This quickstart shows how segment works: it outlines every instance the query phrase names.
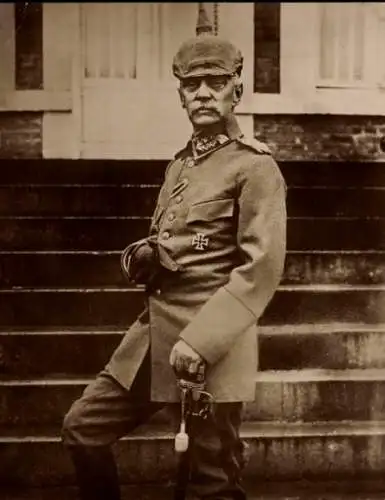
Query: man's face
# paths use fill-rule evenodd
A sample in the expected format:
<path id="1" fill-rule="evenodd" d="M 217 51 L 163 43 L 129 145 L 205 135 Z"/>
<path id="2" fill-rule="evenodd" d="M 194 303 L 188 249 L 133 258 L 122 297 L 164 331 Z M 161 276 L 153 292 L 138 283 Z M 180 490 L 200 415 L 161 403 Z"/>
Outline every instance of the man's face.
<path id="1" fill-rule="evenodd" d="M 238 103 L 242 94 L 235 91 L 236 86 L 234 78 L 230 76 L 207 75 L 202 77 L 192 77 L 183 79 L 180 83 L 179 92 L 183 107 L 186 109 L 189 119 L 195 128 L 199 128 L 213 125 L 223 120 L 233 109 Z"/>

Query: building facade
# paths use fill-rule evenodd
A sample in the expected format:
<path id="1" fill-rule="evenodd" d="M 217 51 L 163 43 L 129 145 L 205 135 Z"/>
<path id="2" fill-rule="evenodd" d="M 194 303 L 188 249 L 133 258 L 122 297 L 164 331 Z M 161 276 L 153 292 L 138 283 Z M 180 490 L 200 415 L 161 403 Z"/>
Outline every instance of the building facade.
<path id="1" fill-rule="evenodd" d="M 143 3 L 59 4 L 20 3 L 1 6 L 1 87 L 2 157 L 15 156 L 51 158 L 167 159 L 183 144 L 190 129 L 180 109 L 171 72 L 171 59 L 184 37 L 194 34 L 198 4 Z M 278 159 L 334 159 L 356 157 L 378 160 L 383 154 L 380 145 L 383 131 L 385 68 L 379 56 L 384 38 L 385 9 L 381 3 L 322 4 L 272 3 L 233 3 L 204 4 L 217 32 L 232 39 L 243 51 L 245 58 L 244 78 L 246 93 L 238 113 L 245 127 L 271 144 Z M 19 127 L 23 134 L 18 140 L 27 142 L 19 151 L 11 136 Z"/>

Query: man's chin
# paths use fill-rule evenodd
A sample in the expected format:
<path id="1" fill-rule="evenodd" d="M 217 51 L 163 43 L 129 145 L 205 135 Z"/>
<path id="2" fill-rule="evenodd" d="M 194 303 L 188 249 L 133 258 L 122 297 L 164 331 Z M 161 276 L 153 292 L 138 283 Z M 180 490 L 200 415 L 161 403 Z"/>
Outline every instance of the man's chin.
<path id="1" fill-rule="evenodd" d="M 217 116 L 201 115 L 199 116 L 195 116 L 191 118 L 191 121 L 194 127 L 208 127 L 216 124 L 220 122 L 221 118 Z"/>

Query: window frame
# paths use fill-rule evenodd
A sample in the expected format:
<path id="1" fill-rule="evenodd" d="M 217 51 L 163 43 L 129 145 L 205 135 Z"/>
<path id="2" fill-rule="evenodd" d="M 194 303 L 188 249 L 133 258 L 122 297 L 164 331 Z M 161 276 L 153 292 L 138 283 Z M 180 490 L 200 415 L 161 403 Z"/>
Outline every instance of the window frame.
<path id="1" fill-rule="evenodd" d="M 246 105 L 239 109 L 239 114 L 252 113 L 256 115 L 263 114 L 330 114 L 353 115 L 385 115 L 385 82 L 373 87 L 362 86 L 358 87 L 319 87 L 317 80 L 317 69 L 319 49 L 318 36 L 319 19 L 317 15 L 318 3 L 298 3 L 282 2 L 281 7 L 281 28 L 280 32 L 281 50 L 280 70 L 281 74 L 281 92 L 277 94 L 271 94 L 253 93 L 249 110 Z M 300 38 L 297 33 L 303 33 Z M 385 23 L 385 14 L 382 19 Z"/>
<path id="2" fill-rule="evenodd" d="M 45 84 L 49 79 L 45 78 L 43 90 L 16 90 L 15 74 L 16 68 L 16 43 L 15 20 L 15 3 L 0 3 L 0 83 L 0 112 L 18 111 L 58 111 L 63 112 L 72 110 L 72 100 L 71 93 L 68 88 L 58 87 Z M 48 44 L 46 43 L 43 49 L 43 72 L 46 61 L 44 56 L 47 49 Z M 43 12 L 47 8 L 47 4 L 43 4 Z"/>
<path id="3" fill-rule="evenodd" d="M 15 19 L 15 15 L 14 4 L 10 3 L 0 3 L 0 59 L 1 63 L 0 68 L 0 88 L 2 96 L 7 91 L 11 91 L 15 89 Z"/>

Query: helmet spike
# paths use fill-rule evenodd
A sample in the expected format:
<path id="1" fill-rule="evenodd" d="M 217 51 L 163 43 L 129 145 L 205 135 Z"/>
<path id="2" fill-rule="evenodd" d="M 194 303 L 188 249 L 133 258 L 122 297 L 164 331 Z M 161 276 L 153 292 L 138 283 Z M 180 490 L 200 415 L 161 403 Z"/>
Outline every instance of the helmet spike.
<path id="1" fill-rule="evenodd" d="M 196 34 L 197 36 L 204 35 L 209 34 L 207 35 L 212 35 L 213 33 L 213 28 L 211 23 L 209 19 L 205 8 L 204 3 L 200 2 L 198 5 L 198 16 L 196 28 Z"/>

